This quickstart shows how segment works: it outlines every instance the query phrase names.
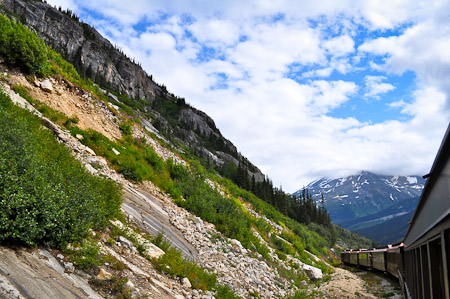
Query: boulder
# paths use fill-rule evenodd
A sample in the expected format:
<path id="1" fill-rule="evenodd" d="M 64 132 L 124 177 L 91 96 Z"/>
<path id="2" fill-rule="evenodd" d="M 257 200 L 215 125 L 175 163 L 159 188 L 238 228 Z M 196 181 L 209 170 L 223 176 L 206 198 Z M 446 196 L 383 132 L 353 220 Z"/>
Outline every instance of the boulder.
<path id="1" fill-rule="evenodd" d="M 304 265 L 301 266 L 311 280 L 315 280 L 322 279 L 323 277 L 323 275 L 322 270 L 312 266 L 304 264 Z"/>
<path id="2" fill-rule="evenodd" d="M 114 148 L 112 148 L 112 152 L 113 151 L 115 155 L 120 155 L 120 152 Z"/>
<path id="3" fill-rule="evenodd" d="M 64 263 L 65 272 L 72 273 L 74 272 L 74 267 L 73 263 L 69 262 L 68 263 Z"/>
<path id="4" fill-rule="evenodd" d="M 96 174 L 98 171 L 90 164 L 85 164 L 85 168 L 87 169 L 89 173 L 94 174 Z"/>
<path id="5" fill-rule="evenodd" d="M 230 242 L 233 246 L 236 246 L 240 248 L 244 248 L 243 247 L 240 241 L 239 241 L 235 239 L 231 239 Z"/>
<path id="6" fill-rule="evenodd" d="M 86 146 L 85 149 L 85 151 L 94 156 L 95 156 L 95 152 L 90 148 Z"/>
<path id="7" fill-rule="evenodd" d="M 107 280 L 112 278 L 112 274 L 111 274 L 102 268 L 100 268 L 99 274 L 97 276 L 98 279 L 103 280 Z"/>
<path id="8" fill-rule="evenodd" d="M 192 287 L 191 283 L 187 277 L 183 277 L 185 278 L 182 278 L 181 282 L 183 286 L 183 287 L 187 288 L 191 288 Z"/>
<path id="9" fill-rule="evenodd" d="M 40 84 L 41 89 L 46 92 L 51 93 L 53 92 L 53 88 L 51 83 L 48 79 L 44 79 L 46 80 L 43 80 Z"/>
<path id="10" fill-rule="evenodd" d="M 118 238 L 120 242 L 123 245 L 129 248 L 132 248 L 133 246 L 132 242 L 125 238 L 126 237 L 120 236 L 118 237 L 120 238 Z"/>

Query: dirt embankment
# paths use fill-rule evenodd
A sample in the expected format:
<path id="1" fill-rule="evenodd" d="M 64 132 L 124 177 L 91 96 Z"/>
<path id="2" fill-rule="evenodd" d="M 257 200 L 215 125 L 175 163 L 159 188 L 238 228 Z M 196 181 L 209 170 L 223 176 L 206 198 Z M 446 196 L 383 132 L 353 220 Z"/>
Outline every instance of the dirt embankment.
<path id="1" fill-rule="evenodd" d="M 24 76 L 19 73 L 9 72 L 8 84 L 11 86 L 18 85 L 22 85 L 27 88 L 31 96 L 54 109 L 63 113 L 68 117 L 76 116 L 79 120 L 77 125 L 82 129 L 92 129 L 97 131 L 104 135 L 111 140 L 119 139 L 122 135 L 118 125 L 119 120 L 104 104 L 89 93 L 82 90 L 63 80 L 59 81 L 50 78 L 53 91 L 49 92 L 45 91 L 38 86 L 41 82 L 38 80 L 32 83 L 28 82 Z"/>
<path id="2" fill-rule="evenodd" d="M 331 279 L 327 282 L 320 286 L 318 290 L 322 293 L 326 294 L 326 298 L 378 298 L 373 295 L 368 293 L 367 292 L 366 283 L 357 275 L 346 270 L 339 268 L 335 268 L 335 272 L 331 275 Z"/>

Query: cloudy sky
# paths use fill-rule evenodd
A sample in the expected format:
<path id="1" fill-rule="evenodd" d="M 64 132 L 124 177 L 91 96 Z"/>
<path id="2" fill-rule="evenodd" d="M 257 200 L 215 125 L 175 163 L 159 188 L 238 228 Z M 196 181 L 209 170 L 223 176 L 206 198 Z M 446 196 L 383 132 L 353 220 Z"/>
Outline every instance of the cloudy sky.
<path id="1" fill-rule="evenodd" d="M 429 171 L 450 120 L 450 1 L 404 1 L 400 0 L 378 1 L 322 0 L 284 1 L 261 0 L 257 1 L 227 1 L 69 0 L 47 0 L 50 4 L 72 9 L 86 22 L 92 25 L 130 56 L 135 58 L 157 82 L 165 84 L 170 92 L 185 98 L 187 102 L 211 115 L 224 136 L 232 141 L 239 150 L 286 191 L 293 192 L 320 176 L 338 177 L 366 170 L 382 174 L 423 175 Z"/>

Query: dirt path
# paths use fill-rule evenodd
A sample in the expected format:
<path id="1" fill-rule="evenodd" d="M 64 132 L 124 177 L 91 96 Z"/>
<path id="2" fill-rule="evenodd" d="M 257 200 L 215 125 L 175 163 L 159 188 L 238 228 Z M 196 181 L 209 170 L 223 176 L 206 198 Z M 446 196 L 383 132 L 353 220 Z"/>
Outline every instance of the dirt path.
<path id="1" fill-rule="evenodd" d="M 324 298 L 378 298 L 373 295 L 366 292 L 366 284 L 362 278 L 355 274 L 349 271 L 339 268 L 335 268 L 335 272 L 331 276 L 330 280 L 319 287 L 318 291 L 324 295 L 323 299 Z"/>

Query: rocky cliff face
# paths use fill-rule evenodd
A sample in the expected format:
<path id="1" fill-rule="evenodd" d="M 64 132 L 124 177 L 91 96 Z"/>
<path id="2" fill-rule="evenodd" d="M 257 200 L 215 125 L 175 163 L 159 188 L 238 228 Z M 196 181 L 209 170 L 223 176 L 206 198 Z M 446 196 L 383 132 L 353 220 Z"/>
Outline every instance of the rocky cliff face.
<path id="1" fill-rule="evenodd" d="M 36 31 L 45 42 L 56 50 L 66 59 L 72 63 L 93 79 L 100 79 L 109 85 L 115 90 L 125 93 L 132 98 L 138 97 L 147 100 L 151 100 L 155 93 L 160 91 L 160 87 L 154 83 L 138 65 L 134 64 L 124 55 L 117 50 L 108 40 L 104 38 L 93 28 L 87 24 L 80 23 L 45 3 L 40 2 L 13 0 L 6 0 L 1 4 L 6 12 L 18 17 L 20 21 Z"/>
<path id="2" fill-rule="evenodd" d="M 31 29 L 35 30 L 42 39 L 76 67 L 81 75 L 90 78 L 101 86 L 126 95 L 135 101 L 139 99 L 144 111 L 140 116 L 145 121 L 150 122 L 159 130 L 163 132 L 172 139 L 188 146 L 204 158 L 219 166 L 231 161 L 237 165 L 239 159 L 245 159 L 251 169 L 250 176 L 255 176 L 256 181 L 262 181 L 265 177 L 258 169 L 239 154 L 236 148 L 230 141 L 223 137 L 211 118 L 204 113 L 182 102 L 169 93 L 166 88 L 155 83 L 150 76 L 137 64 L 133 62 L 117 49 L 90 25 L 79 22 L 76 17 L 67 14 L 56 9 L 45 3 L 37 1 L 5 0 L 1 3 L 0 10 L 25 24 Z M 176 105 L 175 113 L 167 114 L 166 107 Z"/>

